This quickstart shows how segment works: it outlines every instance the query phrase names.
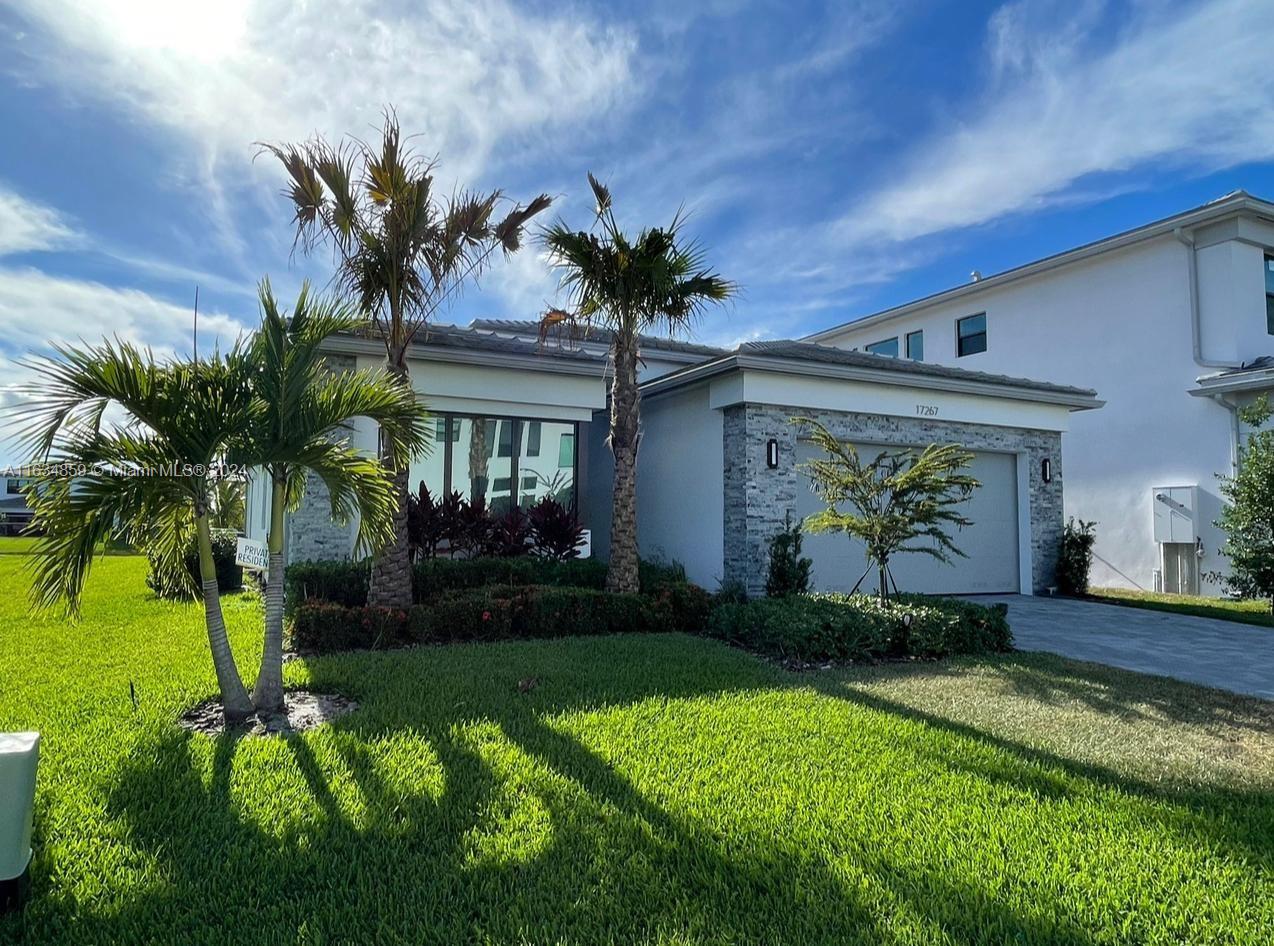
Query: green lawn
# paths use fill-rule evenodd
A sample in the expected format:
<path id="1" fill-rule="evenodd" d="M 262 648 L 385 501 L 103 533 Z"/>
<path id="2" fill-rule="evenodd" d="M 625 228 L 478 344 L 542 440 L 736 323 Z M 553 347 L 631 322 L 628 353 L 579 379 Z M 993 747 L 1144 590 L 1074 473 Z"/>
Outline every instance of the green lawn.
<path id="1" fill-rule="evenodd" d="M 1274 942 L 1274 705 L 1041 655 L 792 674 L 719 644 L 681 635 L 475 645 L 335 657 L 288 665 L 288 682 L 350 694 L 363 707 L 330 727 L 288 740 L 212 739 L 180 732 L 174 715 L 215 690 L 198 609 L 154 601 L 143 586 L 144 561 L 119 555 L 98 562 L 79 625 L 26 614 L 20 556 L 0 556 L 0 729 L 37 728 L 43 732 L 34 897 L 22 919 L 0 919 L 0 940 L 28 943 L 553 943 L 1262 944 Z M 244 667 L 256 659 L 257 601 L 231 598 L 225 612 Z"/>
<path id="2" fill-rule="evenodd" d="M 1130 590 L 1117 588 L 1092 588 L 1089 595 L 1106 603 L 1186 614 L 1265 626 L 1274 626 L 1274 619 L 1268 601 L 1256 600 L 1237 600 Z"/>

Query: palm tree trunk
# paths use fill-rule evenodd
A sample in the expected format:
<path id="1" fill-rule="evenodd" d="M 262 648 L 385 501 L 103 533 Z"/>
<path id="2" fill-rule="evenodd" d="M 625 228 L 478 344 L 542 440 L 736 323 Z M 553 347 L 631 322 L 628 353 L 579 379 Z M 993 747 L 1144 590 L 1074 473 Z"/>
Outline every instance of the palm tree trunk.
<path id="1" fill-rule="evenodd" d="M 608 591 L 635 593 L 639 588 L 636 482 L 637 438 L 640 422 L 639 393 L 637 383 L 637 342 L 632 335 L 621 330 L 615 333 L 614 376 L 612 384 L 610 444 L 614 460 L 610 554 L 606 585 Z"/>
<path id="2" fill-rule="evenodd" d="M 215 564 L 213 557 L 207 510 L 199 507 L 196 511 L 196 524 L 199 552 L 201 582 L 209 644 L 218 681 L 226 725 L 232 725 L 245 721 L 253 712 L 253 705 L 243 684 L 233 657 L 221 609 Z"/>
<path id="3" fill-rule="evenodd" d="M 412 574 L 410 561 L 407 516 L 408 481 L 410 473 L 408 464 L 397 469 L 382 444 L 381 459 L 391 471 L 397 504 L 393 518 L 394 540 L 377 554 L 373 562 L 367 603 L 372 606 L 402 609 L 410 608 L 412 601 Z M 391 353 L 388 366 L 389 373 L 401 384 L 410 385 L 404 350 Z"/>
<path id="4" fill-rule="evenodd" d="M 271 524 L 268 539 L 269 556 L 265 597 L 265 630 L 262 661 L 251 700 L 259 714 L 279 714 L 285 711 L 282 671 L 285 555 L 283 538 L 286 485 L 282 478 L 277 477 L 272 481 L 271 500 Z"/>

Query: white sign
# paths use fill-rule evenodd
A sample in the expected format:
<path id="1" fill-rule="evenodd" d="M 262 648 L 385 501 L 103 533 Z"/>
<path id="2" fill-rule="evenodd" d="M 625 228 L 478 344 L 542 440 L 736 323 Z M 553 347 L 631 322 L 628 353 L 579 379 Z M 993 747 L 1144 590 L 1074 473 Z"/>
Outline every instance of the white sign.
<path id="1" fill-rule="evenodd" d="M 236 541 L 236 564 L 254 570 L 267 571 L 269 562 L 269 552 L 267 544 L 260 541 L 242 537 L 238 537 Z"/>

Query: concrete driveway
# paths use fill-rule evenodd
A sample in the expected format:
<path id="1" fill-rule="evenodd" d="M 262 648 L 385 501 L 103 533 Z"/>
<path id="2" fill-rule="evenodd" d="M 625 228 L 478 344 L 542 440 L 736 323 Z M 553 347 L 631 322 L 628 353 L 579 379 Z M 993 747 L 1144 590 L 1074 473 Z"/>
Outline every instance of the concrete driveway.
<path id="1" fill-rule="evenodd" d="M 1034 597 L 1015 595 L 986 595 L 969 598 L 981 604 L 1003 601 L 1009 605 L 1009 620 L 1018 649 L 1038 650 L 1141 672 L 1161 675 L 1274 700 L 1274 629 L 1207 618 L 1061 598 Z"/>

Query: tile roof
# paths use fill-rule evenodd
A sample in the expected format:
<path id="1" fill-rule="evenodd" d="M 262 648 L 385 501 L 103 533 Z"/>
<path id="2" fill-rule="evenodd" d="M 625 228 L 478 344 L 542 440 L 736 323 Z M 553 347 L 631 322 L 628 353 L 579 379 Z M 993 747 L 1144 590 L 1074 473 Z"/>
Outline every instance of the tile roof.
<path id="1" fill-rule="evenodd" d="M 726 349 L 678 339 L 659 336 L 641 335 L 640 345 L 646 350 L 658 350 L 711 357 L 719 356 L 726 353 Z M 539 335 L 540 323 L 528 320 L 477 319 L 469 324 L 472 329 Z M 598 327 L 589 327 L 579 341 L 610 345 L 613 334 L 610 330 Z M 557 336 L 550 330 L 550 339 L 557 341 Z"/>

